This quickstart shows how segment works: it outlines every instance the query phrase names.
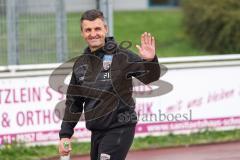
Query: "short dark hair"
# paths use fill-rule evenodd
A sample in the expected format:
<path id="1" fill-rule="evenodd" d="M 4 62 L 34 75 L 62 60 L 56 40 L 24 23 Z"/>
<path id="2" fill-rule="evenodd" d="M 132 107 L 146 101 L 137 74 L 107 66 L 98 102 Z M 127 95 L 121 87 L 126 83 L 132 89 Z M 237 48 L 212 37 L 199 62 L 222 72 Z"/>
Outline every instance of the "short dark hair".
<path id="1" fill-rule="evenodd" d="M 88 10 L 84 12 L 80 20 L 81 25 L 84 19 L 85 20 L 93 21 L 98 18 L 102 19 L 104 22 L 104 17 L 103 13 L 99 10 L 95 9 L 90 9 L 92 10 Z"/>

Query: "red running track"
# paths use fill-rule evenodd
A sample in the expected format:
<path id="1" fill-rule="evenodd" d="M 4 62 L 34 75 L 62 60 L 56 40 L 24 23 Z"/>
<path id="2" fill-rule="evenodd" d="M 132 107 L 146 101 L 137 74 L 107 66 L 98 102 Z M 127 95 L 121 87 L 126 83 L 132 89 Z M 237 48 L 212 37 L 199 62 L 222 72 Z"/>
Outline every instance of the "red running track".
<path id="1" fill-rule="evenodd" d="M 213 144 L 207 145 L 201 145 L 188 147 L 170 148 L 161 149 L 153 150 L 141 151 L 129 152 L 128 156 L 127 156 L 126 160 L 240 160 L 240 142 L 232 142 L 230 143 Z M 72 157 L 72 160 L 89 160 L 91 159 L 87 156 L 85 157 Z"/>

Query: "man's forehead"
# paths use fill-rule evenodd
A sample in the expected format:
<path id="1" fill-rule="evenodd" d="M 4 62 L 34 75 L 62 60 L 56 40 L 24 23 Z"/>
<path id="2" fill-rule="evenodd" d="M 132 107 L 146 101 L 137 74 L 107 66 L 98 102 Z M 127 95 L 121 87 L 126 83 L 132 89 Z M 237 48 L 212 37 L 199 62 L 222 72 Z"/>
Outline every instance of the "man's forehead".
<path id="1" fill-rule="evenodd" d="M 102 19 L 98 18 L 92 21 L 88 20 L 83 20 L 82 22 L 82 26 L 87 27 L 100 26 L 104 26 L 104 21 Z"/>

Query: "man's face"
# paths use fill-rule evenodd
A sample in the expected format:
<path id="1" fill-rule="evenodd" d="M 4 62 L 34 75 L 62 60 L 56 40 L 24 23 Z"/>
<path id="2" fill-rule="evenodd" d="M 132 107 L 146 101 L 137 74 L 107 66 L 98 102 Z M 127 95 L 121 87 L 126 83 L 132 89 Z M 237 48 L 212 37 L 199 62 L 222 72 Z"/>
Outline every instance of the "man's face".
<path id="1" fill-rule="evenodd" d="M 92 21 L 87 20 L 83 20 L 81 26 L 82 24 L 82 27 L 81 34 L 87 43 L 90 49 L 97 49 L 103 46 L 104 46 L 105 40 L 106 35 L 108 30 L 106 25 L 105 25 L 104 21 L 99 18 L 96 19 Z"/>

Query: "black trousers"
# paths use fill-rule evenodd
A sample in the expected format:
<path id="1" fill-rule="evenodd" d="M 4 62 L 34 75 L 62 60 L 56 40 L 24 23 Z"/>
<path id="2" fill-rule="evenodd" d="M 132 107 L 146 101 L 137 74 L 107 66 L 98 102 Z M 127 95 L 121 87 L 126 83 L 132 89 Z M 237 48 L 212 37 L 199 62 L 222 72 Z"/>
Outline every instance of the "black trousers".
<path id="1" fill-rule="evenodd" d="M 135 125 L 130 125 L 132 126 L 126 126 L 118 128 L 111 129 L 107 131 L 92 131 L 91 140 L 91 160 L 125 160 L 126 157 L 131 145 L 132 145 L 133 140 L 135 132 Z"/>

